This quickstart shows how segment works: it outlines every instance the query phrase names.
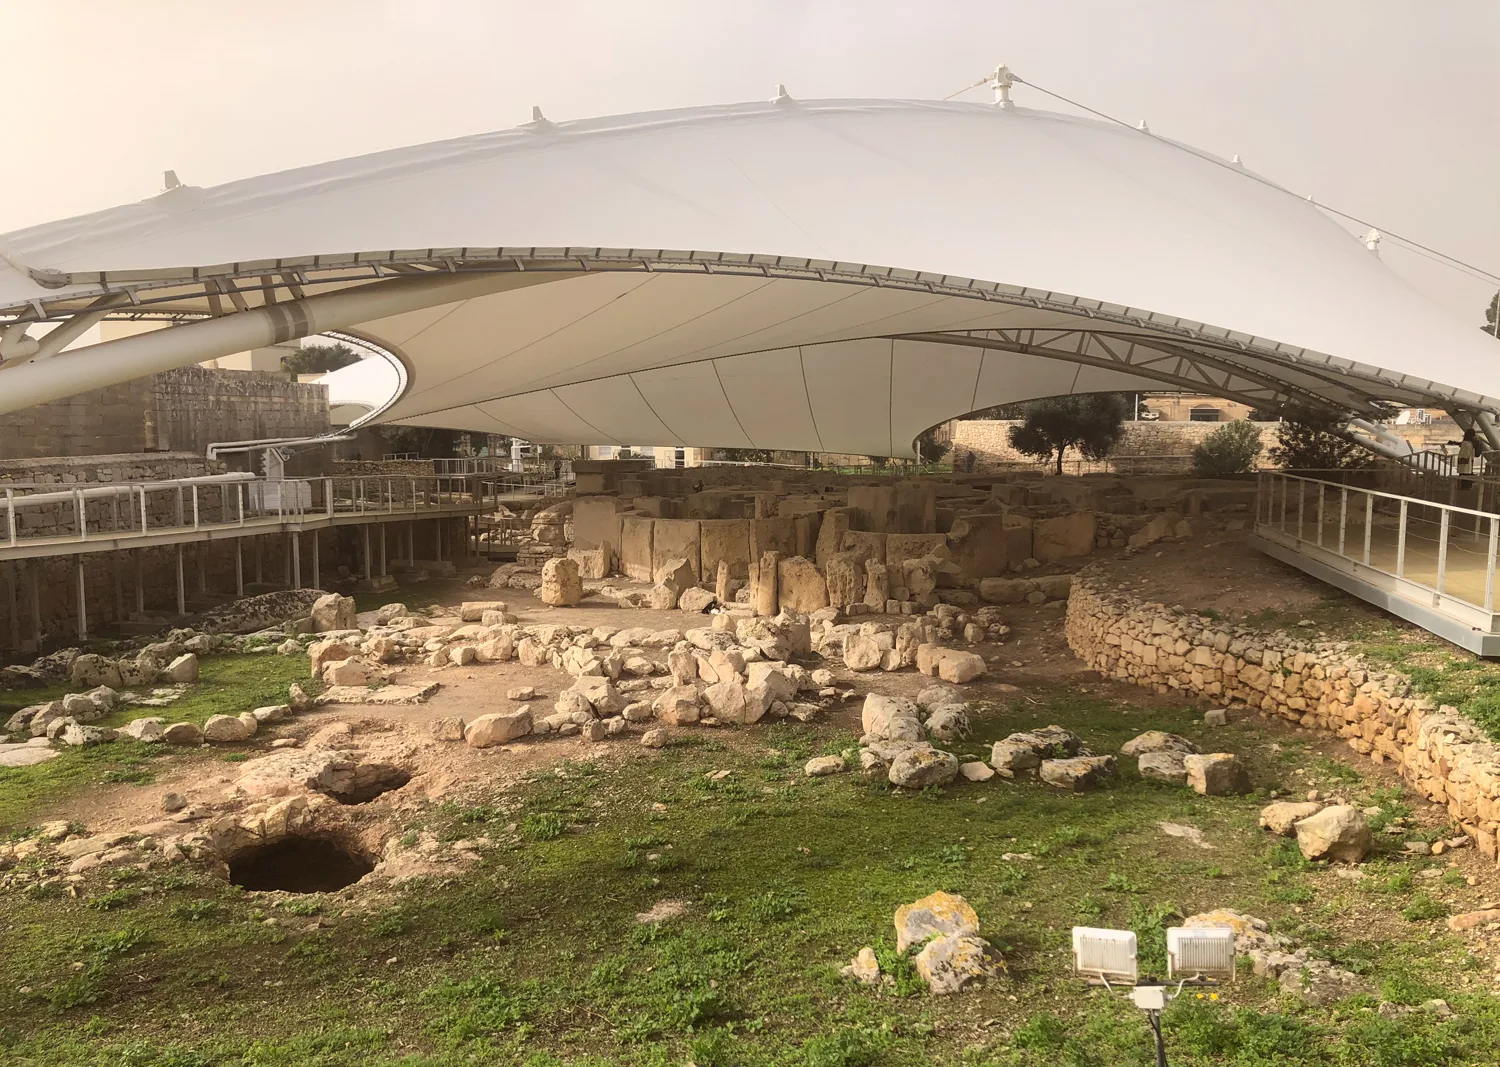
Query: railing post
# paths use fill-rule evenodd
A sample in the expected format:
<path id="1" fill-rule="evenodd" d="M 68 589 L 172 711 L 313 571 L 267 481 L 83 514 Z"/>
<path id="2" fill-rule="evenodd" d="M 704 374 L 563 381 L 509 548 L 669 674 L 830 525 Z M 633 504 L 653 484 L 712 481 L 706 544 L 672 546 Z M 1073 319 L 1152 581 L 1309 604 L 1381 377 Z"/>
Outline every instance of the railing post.
<path id="1" fill-rule="evenodd" d="M 1486 571 L 1484 605 L 1485 613 L 1493 614 L 1494 582 L 1496 567 L 1497 547 L 1500 547 L 1500 517 L 1491 516 L 1489 522 L 1490 526 L 1486 562 Z"/>
<path id="2" fill-rule="evenodd" d="M 1318 527 L 1316 544 L 1321 548 L 1323 544 L 1324 514 L 1325 487 L 1322 482 L 1319 482 L 1317 493 L 1317 523 Z"/>
<path id="3" fill-rule="evenodd" d="M 17 524 L 16 519 L 14 489 L 7 487 L 5 491 L 6 495 L 8 542 L 12 547 L 16 544 L 17 536 Z M 19 644 L 19 637 L 12 636 Z"/>
<path id="4" fill-rule="evenodd" d="M 198 485 L 195 481 L 192 486 L 191 498 L 193 522 L 193 528 L 196 530 L 200 528 L 199 495 L 198 492 Z"/>
<path id="5" fill-rule="evenodd" d="M 242 528 L 245 524 L 245 484 L 242 482 L 236 486 L 237 491 L 235 495 L 236 496 L 238 515 L 238 525 Z"/>
<path id="6" fill-rule="evenodd" d="M 80 542 L 87 539 L 87 523 L 86 506 L 80 489 L 74 489 L 73 494 L 74 498 L 75 512 L 78 524 Z"/>
<path id="7" fill-rule="evenodd" d="M 1436 590 L 1440 595 L 1444 590 L 1448 545 L 1448 539 L 1450 528 L 1451 512 L 1444 507 L 1441 511 L 1440 526 L 1440 541 L 1438 551 L 1436 583 Z"/>
<path id="8" fill-rule="evenodd" d="M 1338 549 L 1338 554 L 1343 557 L 1345 549 L 1348 496 L 1348 488 L 1346 484 L 1341 490 Z"/>
<path id="9" fill-rule="evenodd" d="M 148 527 L 148 511 L 146 499 L 146 491 L 144 487 L 139 487 L 140 501 L 140 507 L 141 529 L 142 534 L 146 534 Z"/>
<path id="10" fill-rule="evenodd" d="M 1374 497 L 1373 493 L 1367 492 L 1366 497 L 1365 524 L 1363 544 L 1363 562 L 1365 566 L 1370 566 L 1373 513 L 1373 505 Z"/>
<path id="11" fill-rule="evenodd" d="M 1286 529 L 1287 499 L 1288 493 L 1288 485 L 1289 479 L 1287 475 L 1280 475 L 1281 487 L 1281 505 L 1280 530 L 1284 533 Z"/>
<path id="12" fill-rule="evenodd" d="M 1396 571 L 1396 576 L 1399 580 L 1404 577 L 1404 567 L 1409 501 L 1403 498 L 1400 503 Z"/>
<path id="13" fill-rule="evenodd" d="M 1297 499 L 1298 507 L 1296 536 L 1299 542 L 1303 540 L 1305 509 L 1305 481 L 1299 478 L 1298 483 L 1298 495 Z"/>
<path id="14" fill-rule="evenodd" d="M 325 483 L 325 506 L 327 516 L 331 519 L 335 514 L 334 491 L 334 480 L 331 476 L 324 479 Z"/>

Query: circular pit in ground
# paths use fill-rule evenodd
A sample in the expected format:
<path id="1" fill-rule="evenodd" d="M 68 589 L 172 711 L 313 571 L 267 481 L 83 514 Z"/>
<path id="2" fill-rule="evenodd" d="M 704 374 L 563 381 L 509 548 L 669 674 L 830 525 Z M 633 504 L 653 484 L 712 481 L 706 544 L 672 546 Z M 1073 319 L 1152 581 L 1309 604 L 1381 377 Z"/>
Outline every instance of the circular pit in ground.
<path id="1" fill-rule="evenodd" d="M 281 891 L 295 893 L 333 892 L 356 882 L 375 868 L 373 861 L 359 851 L 331 837 L 296 835 L 242 850 L 229 859 L 230 883 L 252 891 Z"/>

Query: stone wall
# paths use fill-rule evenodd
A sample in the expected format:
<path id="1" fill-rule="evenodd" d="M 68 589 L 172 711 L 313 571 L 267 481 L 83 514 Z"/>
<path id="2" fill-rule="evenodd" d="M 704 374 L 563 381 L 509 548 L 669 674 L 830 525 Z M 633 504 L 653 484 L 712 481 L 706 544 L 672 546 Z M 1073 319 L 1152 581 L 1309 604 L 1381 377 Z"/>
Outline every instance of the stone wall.
<path id="1" fill-rule="evenodd" d="M 58 486 L 91 483 L 115 483 L 129 481 L 177 479 L 224 472 L 224 464 L 208 462 L 201 453 L 167 452 L 115 454 L 0 460 L 0 485 L 19 485 Z"/>
<path id="2" fill-rule="evenodd" d="M 1392 762 L 1414 789 L 1443 806 L 1489 859 L 1497 858 L 1496 836 L 1500 829 L 1500 747 L 1486 740 L 1482 731 L 1451 707 L 1435 708 L 1430 700 L 1412 695 L 1410 680 L 1401 674 L 1374 669 L 1340 642 L 1309 642 L 1286 635 L 1225 626 L 1201 616 L 1176 611 L 1116 591 L 1100 571 L 1088 567 L 1073 579 L 1064 630 L 1072 651 L 1102 675 L 1167 692 L 1177 690 L 1230 706 L 1252 709 L 1343 740 L 1353 750 L 1378 762 Z"/>
<path id="3" fill-rule="evenodd" d="M 0 458 L 108 455 L 156 450 L 203 453 L 210 442 L 313 435 L 329 429 L 326 386 L 294 382 L 275 372 L 213 370 L 192 365 L 25 409 L 0 418 Z"/>
<path id="4" fill-rule="evenodd" d="M 337 477 L 434 477 L 435 469 L 432 459 L 418 460 L 337 460 L 332 462 L 330 473 Z"/>
<path id="5" fill-rule="evenodd" d="M 1192 422 L 1133 421 L 1125 423 L 1123 436 L 1106 461 L 1087 461 L 1071 450 L 1065 457 L 1065 472 L 1070 473 L 1183 473 L 1191 470 L 1192 450 L 1224 423 Z M 975 471 L 1046 466 L 1012 448 L 1009 442 L 1008 429 L 1021 423 L 1017 420 L 971 420 L 954 422 L 952 459 L 956 469 L 962 469 L 966 451 L 975 453 Z M 1263 446 L 1268 449 L 1277 442 L 1278 422 L 1255 423 L 1260 432 Z M 1152 461 L 1144 457 L 1170 457 Z"/>

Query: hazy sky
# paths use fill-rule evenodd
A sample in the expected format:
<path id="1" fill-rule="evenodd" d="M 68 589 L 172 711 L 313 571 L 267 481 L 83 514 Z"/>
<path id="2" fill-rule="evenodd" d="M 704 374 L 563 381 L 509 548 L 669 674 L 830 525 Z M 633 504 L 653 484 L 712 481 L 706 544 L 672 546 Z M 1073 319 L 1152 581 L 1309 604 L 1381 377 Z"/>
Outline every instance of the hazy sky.
<path id="1" fill-rule="evenodd" d="M 539 103 L 551 120 L 769 97 L 778 81 L 797 97 L 944 97 L 1004 61 L 1022 77 L 1163 134 L 1229 156 L 1299 191 L 1495 272 L 1500 272 L 1500 3 L 1495 0 L 1265 0 L 1205 3 L 1201 0 L 637 0 L 266 0 L 229 6 L 188 0 L 3 0 L 11 157 L 0 173 L 0 231 L 152 196 L 170 167 L 188 184 L 205 185 L 349 155 L 516 125 Z M 1385 243 L 1383 258 L 1429 295 L 1478 325 L 1494 285 L 1439 267 Z M 1014 96 L 1022 106 L 1061 107 L 1020 86 Z"/>

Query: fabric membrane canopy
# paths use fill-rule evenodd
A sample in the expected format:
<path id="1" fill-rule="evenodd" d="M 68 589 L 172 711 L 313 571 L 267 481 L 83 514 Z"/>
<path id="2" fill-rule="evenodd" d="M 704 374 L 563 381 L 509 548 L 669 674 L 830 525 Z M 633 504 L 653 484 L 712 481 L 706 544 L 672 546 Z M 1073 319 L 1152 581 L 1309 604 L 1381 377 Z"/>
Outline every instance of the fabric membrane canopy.
<path id="1" fill-rule="evenodd" d="M 257 177 L 207 189 L 179 185 L 147 201 L 0 236 L 0 312 L 12 322 L 0 347 L 0 411 L 278 340 L 326 332 L 362 340 L 399 364 L 388 376 L 347 368 L 340 402 L 364 404 L 372 422 L 456 427 L 546 442 L 736 446 L 909 456 L 921 431 L 970 410 L 1023 399 L 1090 391 L 1187 389 L 1272 408 L 1294 402 L 1378 417 L 1394 404 L 1500 410 L 1500 345 L 1442 311 L 1388 270 L 1374 253 L 1307 202 L 1215 158 L 1144 131 L 1021 108 L 905 101 L 781 100 L 522 127 Z M 102 317 L 165 317 L 173 328 L 54 354 L 38 322 L 63 323 L 59 338 Z"/>

